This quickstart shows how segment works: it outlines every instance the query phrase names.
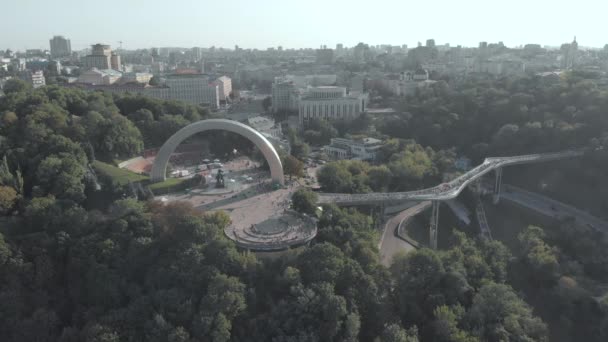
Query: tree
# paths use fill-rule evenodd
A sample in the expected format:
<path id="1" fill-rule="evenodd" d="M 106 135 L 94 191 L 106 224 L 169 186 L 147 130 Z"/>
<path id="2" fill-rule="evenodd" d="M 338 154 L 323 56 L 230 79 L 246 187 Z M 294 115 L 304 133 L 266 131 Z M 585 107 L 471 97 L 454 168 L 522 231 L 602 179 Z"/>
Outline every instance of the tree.
<path id="1" fill-rule="evenodd" d="M 299 189 L 292 195 L 293 207 L 294 209 L 299 212 L 311 215 L 314 215 L 316 212 L 316 205 L 318 198 L 317 194 L 312 191 L 308 189 Z"/>
<path id="2" fill-rule="evenodd" d="M 410 145 L 405 151 L 393 156 L 389 164 L 389 168 L 393 175 L 398 189 L 411 189 L 421 185 L 422 181 L 426 176 L 433 175 L 434 170 L 432 160 L 428 153 L 419 145 Z"/>
<path id="3" fill-rule="evenodd" d="M 479 339 L 470 335 L 465 331 L 461 330 L 459 326 L 464 315 L 465 311 L 463 307 L 459 305 L 451 307 L 444 305 L 435 308 L 434 313 L 435 318 L 432 324 L 432 332 L 435 337 L 434 341 L 442 341 L 449 342 L 453 341 L 458 342 L 478 342 Z"/>
<path id="4" fill-rule="evenodd" d="M 0 186 L 0 214 L 5 214 L 9 213 L 14 206 L 17 199 L 17 193 L 14 188 L 7 186 Z"/>
<path id="5" fill-rule="evenodd" d="M 391 267 L 391 271 L 396 282 L 395 301 L 402 321 L 415 323 L 418 327 L 431 320 L 433 310 L 438 304 L 442 304 L 440 285 L 442 278 L 445 273 L 444 267 L 437 253 L 428 249 L 423 249 L 408 253 L 404 256 L 394 258 Z"/>
<path id="6" fill-rule="evenodd" d="M 200 304 L 199 315 L 195 322 L 195 337 L 202 339 L 209 336 L 212 341 L 228 341 L 230 338 L 230 331 L 232 327 L 231 321 L 246 308 L 246 304 L 244 294 L 245 286 L 236 278 L 220 274 L 213 278 L 205 296 Z"/>
<path id="7" fill-rule="evenodd" d="M 93 145 L 95 152 L 110 158 L 132 157 L 143 150 L 143 140 L 140 131 L 132 122 L 122 115 L 114 113 L 103 115 L 96 112 L 89 112 L 84 118 L 83 122 L 89 139 Z"/>
<path id="8" fill-rule="evenodd" d="M 283 166 L 284 172 L 290 176 L 290 181 L 294 175 L 297 178 L 305 176 L 304 175 L 304 166 L 303 162 L 302 162 L 296 158 L 290 155 L 287 155 L 283 160 Z"/>
<path id="9" fill-rule="evenodd" d="M 8 96 L 8 94 L 24 92 L 28 90 L 32 89 L 32 86 L 28 83 L 22 80 L 13 78 L 7 81 L 4 86 L 3 90 Z"/>
<path id="10" fill-rule="evenodd" d="M 0 184 L 5 185 L 12 185 L 14 182 L 14 177 L 10 170 L 8 163 L 7 157 L 5 154 L 0 164 Z"/>
<path id="11" fill-rule="evenodd" d="M 371 189 L 376 192 L 384 192 L 388 191 L 388 188 L 392 179 L 392 173 L 388 167 L 384 165 L 378 166 L 371 167 L 367 173 L 369 180 L 368 182 Z"/>
<path id="12" fill-rule="evenodd" d="M 312 145 L 317 146 L 329 144 L 331 139 L 338 136 L 338 132 L 332 125 L 329 121 L 320 119 L 313 119 L 308 122 L 305 128 L 303 136 L 305 141 Z"/>
<path id="13" fill-rule="evenodd" d="M 379 338 L 376 339 L 376 342 L 418 342 L 417 330 L 415 327 L 410 329 L 406 330 L 397 324 L 392 323 L 386 326 L 383 331 Z"/>
<path id="14" fill-rule="evenodd" d="M 274 308 L 271 318 L 271 326 L 267 340 L 288 341 L 356 341 L 359 333 L 359 316 L 355 311 L 349 310 L 345 298 L 336 294 L 333 286 L 329 283 L 321 282 L 305 286 L 292 286 L 289 297 Z"/>
<path id="15" fill-rule="evenodd" d="M 40 163 L 36 171 L 36 176 L 40 185 L 40 189 L 44 192 L 42 195 L 49 194 L 53 195 L 61 199 L 70 199 L 79 202 L 85 198 L 84 193 L 84 178 L 86 171 L 84 166 L 71 156 L 61 156 L 54 155 L 46 158 Z"/>
<path id="16" fill-rule="evenodd" d="M 150 79 L 149 84 L 151 86 L 156 86 L 160 85 L 160 81 L 158 76 L 154 76 Z"/>
<path id="17" fill-rule="evenodd" d="M 534 226 L 530 226 L 518 235 L 518 239 L 522 246 L 522 260 L 529 268 L 529 277 L 535 281 L 537 285 L 544 287 L 548 287 L 554 284 L 558 279 L 560 275 L 559 264 L 556 251 L 544 242 L 545 234 L 541 228 Z"/>
<path id="18" fill-rule="evenodd" d="M 268 112 L 270 108 L 272 105 L 272 100 L 270 96 L 264 98 L 262 102 L 262 106 L 265 112 Z"/>
<path id="19" fill-rule="evenodd" d="M 308 156 L 310 152 L 310 146 L 306 143 L 298 139 L 293 142 L 290 143 L 291 153 L 291 155 L 300 160 L 305 160 Z"/>
<path id="20" fill-rule="evenodd" d="M 540 319 L 533 316 L 531 310 L 527 304 L 513 292 L 509 285 L 491 283 L 482 287 L 473 299 L 473 303 L 469 312 L 467 318 L 476 334 L 480 339 L 488 341 L 510 340 L 511 341 L 547 341 L 547 327 Z"/>
<path id="21" fill-rule="evenodd" d="M 348 193 L 352 191 L 352 176 L 349 171 L 345 168 L 343 164 L 335 163 L 328 163 L 319 170 L 317 177 L 320 184 L 326 192 L 344 192 Z"/>

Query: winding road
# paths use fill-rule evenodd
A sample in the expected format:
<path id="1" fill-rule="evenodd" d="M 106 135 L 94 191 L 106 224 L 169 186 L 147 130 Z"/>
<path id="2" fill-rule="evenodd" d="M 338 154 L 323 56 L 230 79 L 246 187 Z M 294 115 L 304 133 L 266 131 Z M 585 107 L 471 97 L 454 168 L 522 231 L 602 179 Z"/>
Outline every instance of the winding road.
<path id="1" fill-rule="evenodd" d="M 400 212 L 396 215 L 390 218 L 385 224 L 384 231 L 378 246 L 380 253 L 381 262 L 383 265 L 388 267 L 392 261 L 393 257 L 400 252 L 408 252 L 416 248 L 413 245 L 398 237 L 396 231 L 400 223 L 409 217 L 417 215 L 422 211 L 430 207 L 431 203 L 432 202 L 426 201 L 417 204 L 407 209 Z"/>

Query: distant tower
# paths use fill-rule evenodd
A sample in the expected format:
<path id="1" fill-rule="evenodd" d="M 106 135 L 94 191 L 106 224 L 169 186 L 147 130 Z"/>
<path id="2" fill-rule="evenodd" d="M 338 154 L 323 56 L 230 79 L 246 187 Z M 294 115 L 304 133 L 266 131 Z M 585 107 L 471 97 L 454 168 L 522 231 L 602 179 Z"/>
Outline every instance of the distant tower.
<path id="1" fill-rule="evenodd" d="M 571 42 L 570 49 L 570 57 L 571 61 L 570 63 L 571 67 L 573 67 L 577 64 L 578 50 L 578 44 L 576 40 L 576 36 L 575 35 L 572 44 Z"/>
<path id="2" fill-rule="evenodd" d="M 572 43 L 568 44 L 563 44 L 560 49 L 562 54 L 562 68 L 568 69 L 572 69 L 577 64 L 578 50 L 578 44 L 576 40 L 576 36 L 575 36 Z"/>
<path id="3" fill-rule="evenodd" d="M 50 44 L 51 56 L 54 58 L 65 57 L 69 57 L 71 54 L 71 45 L 70 40 L 62 36 L 55 36 L 50 40 Z"/>

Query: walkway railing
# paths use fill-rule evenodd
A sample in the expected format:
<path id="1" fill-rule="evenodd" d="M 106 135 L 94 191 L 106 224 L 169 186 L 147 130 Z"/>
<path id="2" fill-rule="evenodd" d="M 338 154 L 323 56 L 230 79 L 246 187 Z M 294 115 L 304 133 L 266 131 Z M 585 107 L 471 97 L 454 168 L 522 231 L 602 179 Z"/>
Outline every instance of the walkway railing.
<path id="1" fill-rule="evenodd" d="M 571 150 L 553 153 L 535 154 L 507 157 L 498 157 L 486 158 L 483 163 L 465 173 L 453 180 L 430 188 L 406 192 L 382 193 L 351 194 L 333 193 L 323 193 L 319 194 L 319 203 L 333 203 L 345 205 L 361 205 L 376 204 L 386 202 L 397 202 L 409 200 L 417 201 L 436 200 L 444 201 L 457 197 L 462 190 L 469 184 L 489 172 L 502 167 L 520 164 L 524 164 L 578 157 L 584 155 L 584 150 Z"/>

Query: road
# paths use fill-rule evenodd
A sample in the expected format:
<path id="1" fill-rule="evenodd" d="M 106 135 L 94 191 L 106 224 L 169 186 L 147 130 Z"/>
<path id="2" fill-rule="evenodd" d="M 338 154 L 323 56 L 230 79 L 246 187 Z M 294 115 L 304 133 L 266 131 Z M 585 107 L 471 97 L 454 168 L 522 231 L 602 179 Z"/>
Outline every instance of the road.
<path id="1" fill-rule="evenodd" d="M 569 217 L 573 217 L 577 223 L 608 233 L 608 222 L 607 222 L 581 210 L 574 207 L 539 194 L 530 192 L 510 185 L 505 184 L 500 195 L 501 199 L 511 201 L 536 211 L 544 215 L 557 219 L 564 219 Z"/>
<path id="2" fill-rule="evenodd" d="M 388 220 L 385 225 L 384 231 L 378 246 L 380 251 L 381 263 L 385 266 L 389 266 L 395 254 L 402 252 L 407 252 L 416 248 L 414 246 L 398 237 L 396 233 L 396 230 L 401 222 L 410 217 L 418 214 L 422 211 L 428 208 L 432 203 L 427 201 L 425 202 L 418 203 L 411 207 L 399 213 Z"/>

